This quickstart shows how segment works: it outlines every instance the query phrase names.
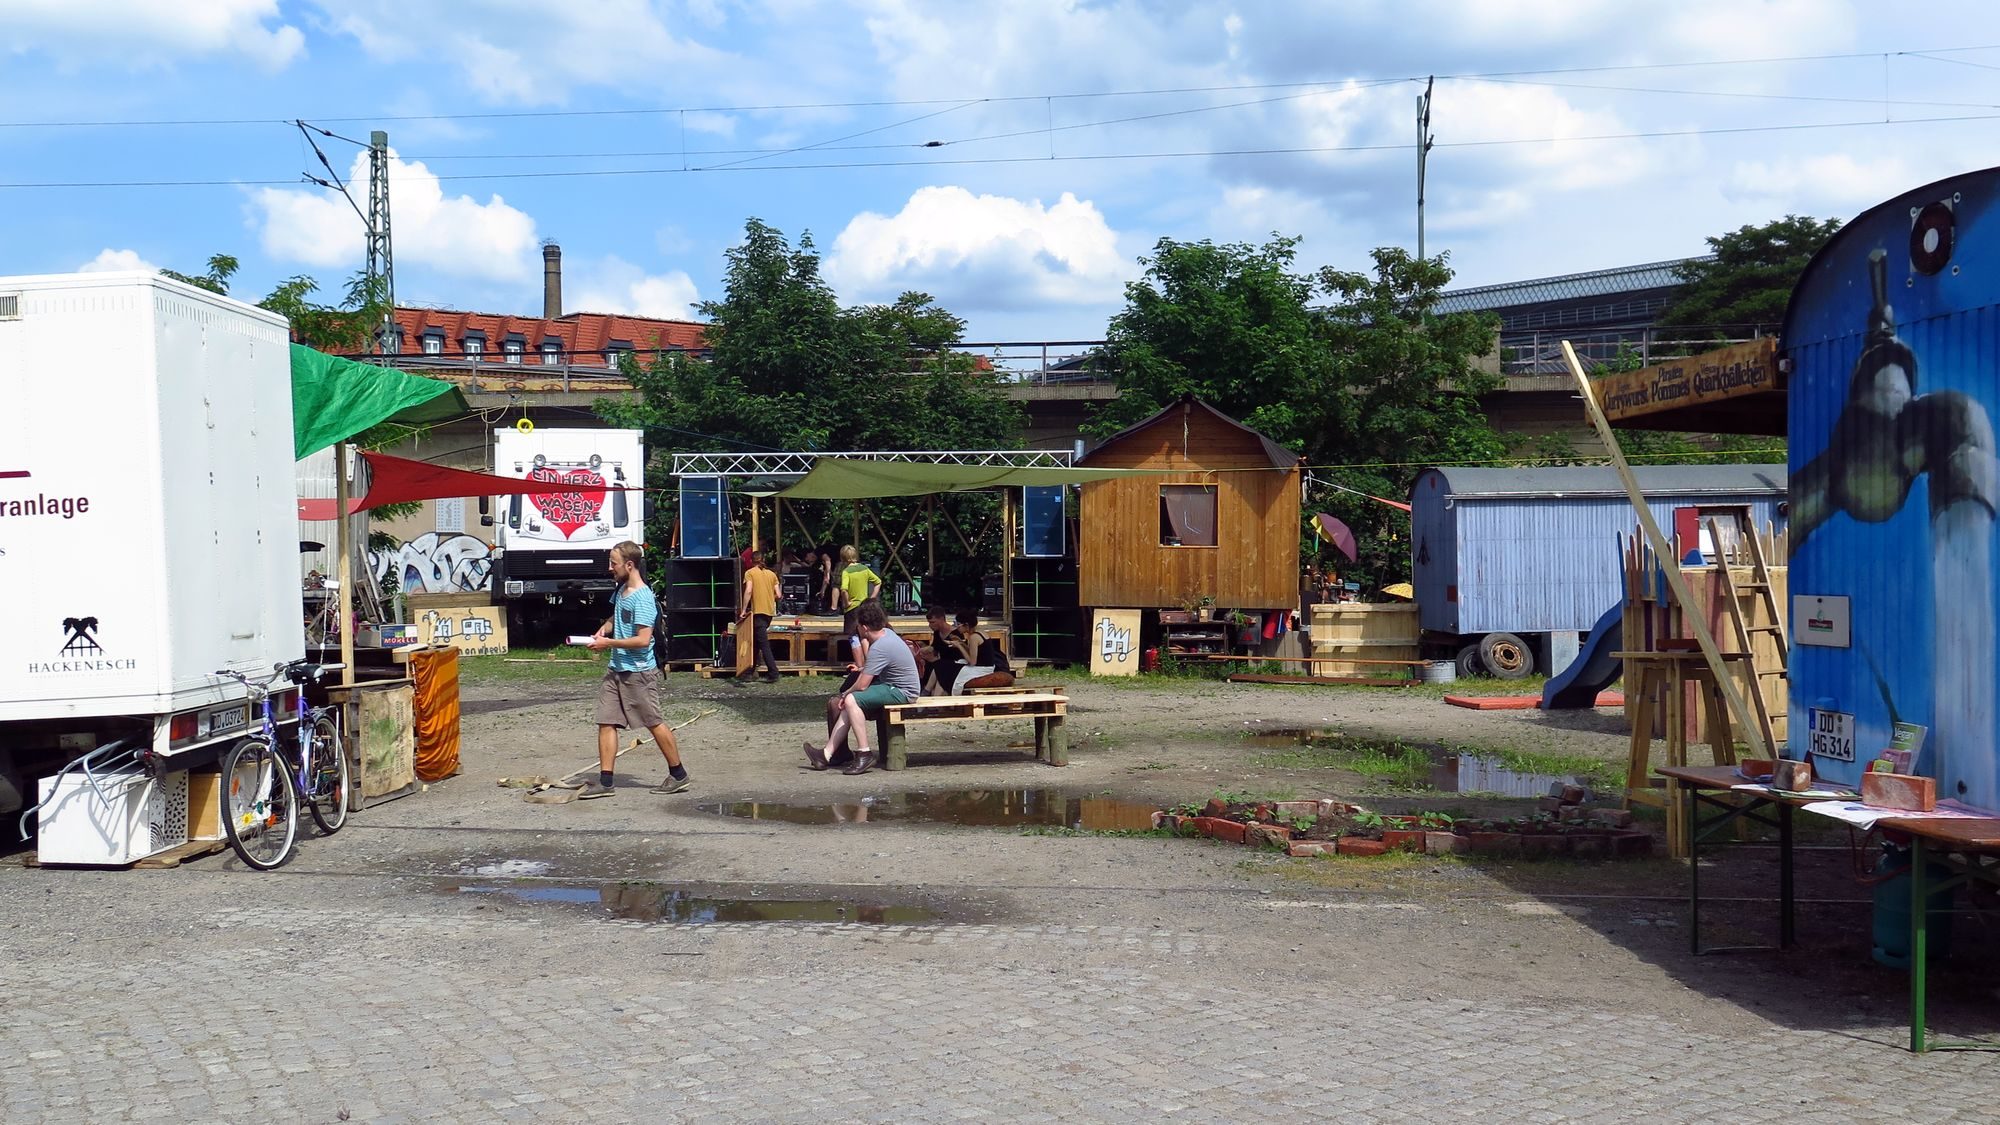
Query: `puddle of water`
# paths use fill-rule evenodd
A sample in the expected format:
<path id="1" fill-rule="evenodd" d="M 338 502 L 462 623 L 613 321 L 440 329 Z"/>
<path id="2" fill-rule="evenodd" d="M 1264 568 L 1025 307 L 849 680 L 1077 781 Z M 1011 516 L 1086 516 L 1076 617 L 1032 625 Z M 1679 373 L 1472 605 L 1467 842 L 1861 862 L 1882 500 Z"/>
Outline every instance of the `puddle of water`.
<path id="1" fill-rule="evenodd" d="M 1303 728 L 1267 731 L 1245 737 L 1251 746 L 1276 750 L 1315 746 L 1334 753 L 1344 746 L 1373 748 L 1385 753 L 1429 756 L 1426 787 L 1441 792 L 1487 793 L 1510 797 L 1533 798 L 1545 796 L 1555 783 L 1582 784 L 1582 780 L 1572 775 L 1528 773 L 1508 769 L 1497 760 L 1443 749 L 1400 744 L 1378 743 L 1332 730 Z"/>
<path id="2" fill-rule="evenodd" d="M 460 874 L 496 877 L 534 877 L 548 874 L 554 865 L 550 862 L 539 860 L 509 859 L 460 869 Z"/>
<path id="3" fill-rule="evenodd" d="M 745 801 L 697 805 L 700 811 L 741 818 L 799 824 L 829 824 L 883 822 L 944 824 L 980 827 L 1048 826 L 1090 831 L 1149 830 L 1158 805 L 1105 798 L 1067 796 L 1052 789 L 977 789 L 934 792 L 908 792 L 868 797 L 859 800 L 812 803 Z"/>
<path id="4" fill-rule="evenodd" d="M 924 924 L 938 919 L 936 913 L 924 907 L 861 902 L 857 900 L 740 898 L 705 896 L 647 881 L 596 886 L 536 883 L 448 884 L 439 888 L 443 893 L 504 896 L 521 902 L 575 904 L 599 907 L 612 917 L 642 922 L 697 925 L 724 922 L 799 922 L 904 925 Z"/>

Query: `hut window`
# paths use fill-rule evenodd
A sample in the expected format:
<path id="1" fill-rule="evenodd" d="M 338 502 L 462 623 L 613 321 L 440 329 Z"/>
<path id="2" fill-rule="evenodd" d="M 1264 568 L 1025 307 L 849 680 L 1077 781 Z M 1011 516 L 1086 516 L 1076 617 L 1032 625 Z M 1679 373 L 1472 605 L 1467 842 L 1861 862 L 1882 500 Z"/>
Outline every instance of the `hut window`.
<path id="1" fill-rule="evenodd" d="M 1744 557 L 1745 550 L 1743 545 L 1751 527 L 1750 510 L 1748 506 L 1725 506 L 1721 507 L 1701 507 L 1697 509 L 1697 539 L 1704 558 L 1732 560 Z M 1709 524 L 1713 520 L 1722 542 L 1711 542 Z"/>
<path id="2" fill-rule="evenodd" d="M 1161 545 L 1214 547 L 1218 545 L 1217 526 L 1217 493 L 1214 485 L 1162 485 L 1160 491 L 1161 527 Z"/>

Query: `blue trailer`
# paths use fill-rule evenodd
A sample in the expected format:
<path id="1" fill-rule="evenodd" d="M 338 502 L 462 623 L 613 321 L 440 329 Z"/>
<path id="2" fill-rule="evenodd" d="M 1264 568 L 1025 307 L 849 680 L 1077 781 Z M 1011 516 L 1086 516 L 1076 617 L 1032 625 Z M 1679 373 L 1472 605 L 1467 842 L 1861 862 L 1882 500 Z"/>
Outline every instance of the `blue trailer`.
<path id="1" fill-rule="evenodd" d="M 1895 736 L 1897 722 L 1928 728 L 1913 771 L 1936 779 L 1939 797 L 2000 810 L 2000 710 L 1994 703 L 2000 676 L 2000 556 L 1994 549 L 1996 512 L 2000 512 L 2000 449 L 1993 420 L 2000 406 L 2000 278 L 1991 267 L 2000 257 L 2000 169 L 1987 169 L 1919 187 L 1864 212 L 1846 225 L 1816 254 L 1791 297 L 1782 337 L 1791 369 L 1788 398 L 1791 460 L 1797 495 L 1791 545 L 1791 707 L 1813 721 L 1791 724 L 1789 756 L 1812 759 L 1815 773 L 1851 785 Z"/>
<path id="2" fill-rule="evenodd" d="M 1617 537 L 1632 534 L 1637 520 L 1615 471 L 1609 467 L 1433 468 L 1420 473 L 1412 488 L 1412 574 L 1425 656 L 1456 660 L 1460 675 L 1488 674 L 1510 679 L 1563 668 L 1577 655 L 1579 634 L 1588 633 L 1623 597 Z M 1785 523 L 1787 479 L 1785 465 L 1646 466 L 1634 470 L 1655 519 L 1693 547 L 1708 519 L 1744 530 Z"/>

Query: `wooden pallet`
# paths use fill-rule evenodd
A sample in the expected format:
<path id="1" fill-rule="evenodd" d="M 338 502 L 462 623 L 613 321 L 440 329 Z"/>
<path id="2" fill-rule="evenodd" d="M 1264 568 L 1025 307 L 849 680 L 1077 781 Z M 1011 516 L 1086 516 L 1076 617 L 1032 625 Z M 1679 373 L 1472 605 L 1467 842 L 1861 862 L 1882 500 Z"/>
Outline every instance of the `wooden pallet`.
<path id="1" fill-rule="evenodd" d="M 1047 693 L 1061 695 L 1066 695 L 1066 685 L 1052 685 L 1026 684 L 1018 683 L 1005 686 L 967 688 L 963 694 L 969 696 L 980 696 L 1027 693 Z"/>
<path id="2" fill-rule="evenodd" d="M 922 698 L 908 703 L 887 705 L 877 723 L 878 743 L 883 751 L 883 767 L 888 770 L 901 770 L 907 767 L 906 727 L 914 723 L 979 721 L 1028 718 L 1035 723 L 1035 757 L 1054 766 L 1067 766 L 1067 737 L 1064 725 L 1068 700 L 1064 694 L 1052 692 L 1018 692 L 1010 694 Z"/>

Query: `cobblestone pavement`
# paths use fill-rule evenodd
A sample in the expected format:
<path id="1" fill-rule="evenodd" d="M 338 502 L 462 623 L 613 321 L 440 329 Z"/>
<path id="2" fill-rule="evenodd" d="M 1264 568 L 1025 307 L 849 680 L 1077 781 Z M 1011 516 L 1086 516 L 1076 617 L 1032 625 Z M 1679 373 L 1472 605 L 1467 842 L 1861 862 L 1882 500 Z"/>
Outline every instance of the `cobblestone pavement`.
<path id="1" fill-rule="evenodd" d="M 1990 1119 L 2000 1099 L 2000 1067 L 1991 1056 L 1906 1054 L 1893 1008 L 1839 1027 L 1808 1027 L 1660 977 L 1651 965 L 1679 935 L 1596 972 L 1614 986 L 1565 999 L 1563 958 L 1603 955 L 1603 939 L 1576 910 L 1502 898 L 1426 903 L 1367 897 L 1289 898 L 1248 889 L 1183 890 L 1174 924 L 1134 924 L 1158 911 L 1158 894 L 1121 888 L 993 892 L 963 920 L 919 925 L 731 923 L 655 924 L 619 918 L 601 905 L 462 891 L 470 882 L 304 871 L 259 877 L 212 861 L 171 874 L 0 870 L 8 1014 L 0 1031 L 0 1119 L 47 1120 L 994 1120 L 1289 1119 L 1918 1121 Z M 499 878 L 476 884 L 501 891 L 617 900 L 634 889 Z M 1530 942 L 1546 951 L 1532 983 L 1504 968 Z M 873 886 L 821 892 L 882 897 Z M 1621 977 L 1652 982 L 1628 993 Z"/>

